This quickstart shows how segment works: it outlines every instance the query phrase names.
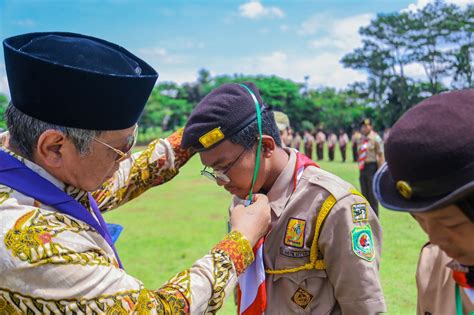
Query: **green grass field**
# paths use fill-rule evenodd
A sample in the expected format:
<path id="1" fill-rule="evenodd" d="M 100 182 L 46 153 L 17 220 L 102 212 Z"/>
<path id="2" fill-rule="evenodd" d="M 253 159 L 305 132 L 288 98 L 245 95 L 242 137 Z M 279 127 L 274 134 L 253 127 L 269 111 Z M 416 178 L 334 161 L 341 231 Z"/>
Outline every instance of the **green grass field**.
<path id="1" fill-rule="evenodd" d="M 199 175 L 202 166 L 197 155 L 185 166 L 174 180 L 147 192 L 136 200 L 106 215 L 106 221 L 122 224 L 125 228 L 117 244 L 118 251 L 127 272 L 144 282 L 146 288 L 156 288 L 176 273 L 191 266 L 193 262 L 204 255 L 225 235 L 227 228 L 227 209 L 231 196 L 215 184 Z M 381 276 L 389 313 L 403 315 L 416 314 L 416 296 L 415 273 L 419 250 L 427 239 L 416 223 L 409 215 L 391 212 L 381 208 L 380 218 L 384 231 L 384 240 L 381 264 Z M 322 168 L 334 173 L 358 187 L 358 172 L 356 163 L 342 163 L 338 151 L 334 162 L 327 162 L 327 150 L 324 162 L 319 163 Z M 236 314 L 233 298 L 229 297 L 219 314 Z"/>

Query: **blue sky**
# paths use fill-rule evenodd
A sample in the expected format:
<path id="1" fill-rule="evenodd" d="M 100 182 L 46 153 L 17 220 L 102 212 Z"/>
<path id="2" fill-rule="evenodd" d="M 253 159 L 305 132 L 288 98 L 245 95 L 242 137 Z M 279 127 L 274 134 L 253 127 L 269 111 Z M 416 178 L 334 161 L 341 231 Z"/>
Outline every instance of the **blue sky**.
<path id="1" fill-rule="evenodd" d="M 377 14 L 416 8 L 425 4 L 431 0 L 315 0 L 259 1 L 253 0 L 231 1 L 227 0 L 213 1 L 142 1 L 113 0 L 105 1 L 22 1 L 0 0 L 0 38 L 4 38 L 23 33 L 41 31 L 69 31 L 95 36 L 120 44 L 148 62 L 160 73 L 160 81 L 174 81 L 180 83 L 195 80 L 197 72 L 201 67 L 210 70 L 212 75 L 240 73 L 249 74 L 273 74 L 301 82 L 307 74 L 312 87 L 327 85 L 342 88 L 351 82 L 365 79 L 365 73 L 343 68 L 339 61 L 342 56 L 360 45 L 360 39 L 357 32 L 358 28 L 367 24 Z M 0 63 L 0 92 L 8 93 L 2 49 Z M 449 0 L 462 5 L 474 0 Z M 415 67 L 412 71 L 419 74 L 420 70 Z"/>

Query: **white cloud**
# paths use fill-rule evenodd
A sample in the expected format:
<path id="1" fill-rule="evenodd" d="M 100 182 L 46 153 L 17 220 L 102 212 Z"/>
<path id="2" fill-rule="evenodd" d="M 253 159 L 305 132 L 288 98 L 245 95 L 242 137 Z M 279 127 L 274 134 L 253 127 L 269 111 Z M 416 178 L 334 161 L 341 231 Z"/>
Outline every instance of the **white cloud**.
<path id="1" fill-rule="evenodd" d="M 281 24 L 283 25 L 280 25 L 280 31 L 285 32 L 287 32 L 289 30 L 289 26 L 285 24 Z"/>
<path id="2" fill-rule="evenodd" d="M 340 57 L 331 53 L 324 53 L 313 56 L 305 56 L 289 54 L 281 51 L 275 51 L 268 54 L 254 57 L 248 57 L 232 62 L 230 61 L 222 65 L 213 72 L 226 73 L 237 73 L 252 74 L 275 75 L 298 82 L 303 82 L 306 75 L 309 75 L 309 83 L 311 87 L 328 86 L 332 86 L 338 88 L 343 88 L 355 81 L 362 81 L 366 80 L 366 75 L 360 72 L 343 68 L 339 61 Z"/>
<path id="3" fill-rule="evenodd" d="M 409 77 L 416 79 L 424 79 L 426 78 L 426 74 L 424 69 L 422 65 L 418 63 L 413 63 L 409 64 L 404 67 L 404 74 Z"/>
<path id="4" fill-rule="evenodd" d="M 9 87 L 8 86 L 8 82 L 6 74 L 5 65 L 2 63 L 0 63 L 0 94 L 4 94 L 8 96 L 6 97 L 10 97 Z"/>
<path id="5" fill-rule="evenodd" d="M 258 0 L 252 0 L 239 6 L 239 14 L 245 18 L 254 19 L 265 17 L 281 18 L 285 16 L 283 10 L 277 7 L 266 7 L 261 4 Z"/>
<path id="6" fill-rule="evenodd" d="M 169 54 L 167 50 L 163 48 L 159 47 L 154 47 L 150 48 L 144 48 L 138 49 L 138 53 L 145 59 L 150 59 L 155 61 L 159 64 L 180 64 L 184 63 L 185 59 L 185 57 L 180 55 L 173 54 Z"/>
<path id="7" fill-rule="evenodd" d="M 11 97 L 9 96 L 10 94 L 8 84 L 7 77 L 3 75 L 0 75 L 0 94 L 4 94 L 8 96 L 6 97 Z"/>
<path id="8" fill-rule="evenodd" d="M 36 26 L 36 22 L 34 20 L 30 19 L 22 19 L 18 20 L 13 20 L 12 23 L 18 26 L 25 27 L 31 27 Z"/>
<path id="9" fill-rule="evenodd" d="M 165 68 L 158 66 L 154 68 L 157 69 L 159 73 L 159 76 L 158 83 L 166 81 L 172 81 L 176 83 L 181 84 L 188 82 L 195 82 L 197 77 L 197 70 L 180 69 L 172 68 L 165 67 Z"/>
<path id="10" fill-rule="evenodd" d="M 424 7 L 428 4 L 434 2 L 434 0 L 417 0 L 416 3 L 409 4 L 407 8 L 401 11 L 416 11 L 423 8 Z M 461 8 L 465 8 L 468 4 L 474 4 L 474 0 L 445 0 L 445 2 L 450 4 L 454 4 L 461 7 Z"/>
<path id="11" fill-rule="evenodd" d="M 312 35 L 321 31 L 325 29 L 325 23 L 331 20 L 328 16 L 321 14 L 316 14 L 318 15 L 314 15 L 310 18 L 302 22 L 300 27 L 297 31 L 298 36 L 299 35 Z"/>
<path id="12" fill-rule="evenodd" d="M 361 41 L 358 31 L 360 27 L 368 25 L 373 17 L 373 14 L 363 14 L 340 19 L 334 19 L 333 17 L 326 15 L 316 15 L 305 21 L 301 25 L 297 33 L 302 36 L 311 35 L 318 36 L 308 41 L 309 47 L 314 49 L 335 50 L 343 50 L 348 52 L 360 45 Z"/>

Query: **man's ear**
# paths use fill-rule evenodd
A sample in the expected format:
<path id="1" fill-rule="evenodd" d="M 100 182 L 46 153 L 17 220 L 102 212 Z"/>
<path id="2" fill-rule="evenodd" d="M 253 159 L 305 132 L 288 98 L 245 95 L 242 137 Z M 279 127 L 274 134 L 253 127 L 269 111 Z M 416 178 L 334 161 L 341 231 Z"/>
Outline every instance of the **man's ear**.
<path id="1" fill-rule="evenodd" d="M 41 165 L 45 165 L 52 168 L 57 168 L 62 167 L 63 163 L 63 153 L 67 140 L 65 136 L 62 132 L 53 129 L 49 129 L 41 134 L 38 139 L 36 147 L 34 151 L 34 161 Z"/>
<path id="2" fill-rule="evenodd" d="M 267 135 L 263 135 L 262 138 L 262 152 L 265 158 L 270 158 L 275 150 L 277 146 L 274 139 L 271 136 Z"/>

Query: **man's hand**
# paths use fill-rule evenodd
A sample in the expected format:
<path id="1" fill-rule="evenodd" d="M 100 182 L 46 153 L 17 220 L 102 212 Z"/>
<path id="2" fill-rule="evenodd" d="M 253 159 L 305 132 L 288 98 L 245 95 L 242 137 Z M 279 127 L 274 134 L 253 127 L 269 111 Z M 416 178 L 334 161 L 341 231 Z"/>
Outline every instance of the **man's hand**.
<path id="1" fill-rule="evenodd" d="M 256 244 L 258 240 L 266 234 L 270 226 L 271 220 L 271 210 L 268 199 L 265 195 L 260 194 L 256 194 L 253 199 L 253 203 L 246 207 L 239 205 L 232 210 L 230 221 L 232 226 L 232 230 L 240 231 L 250 242 L 252 247 Z"/>

